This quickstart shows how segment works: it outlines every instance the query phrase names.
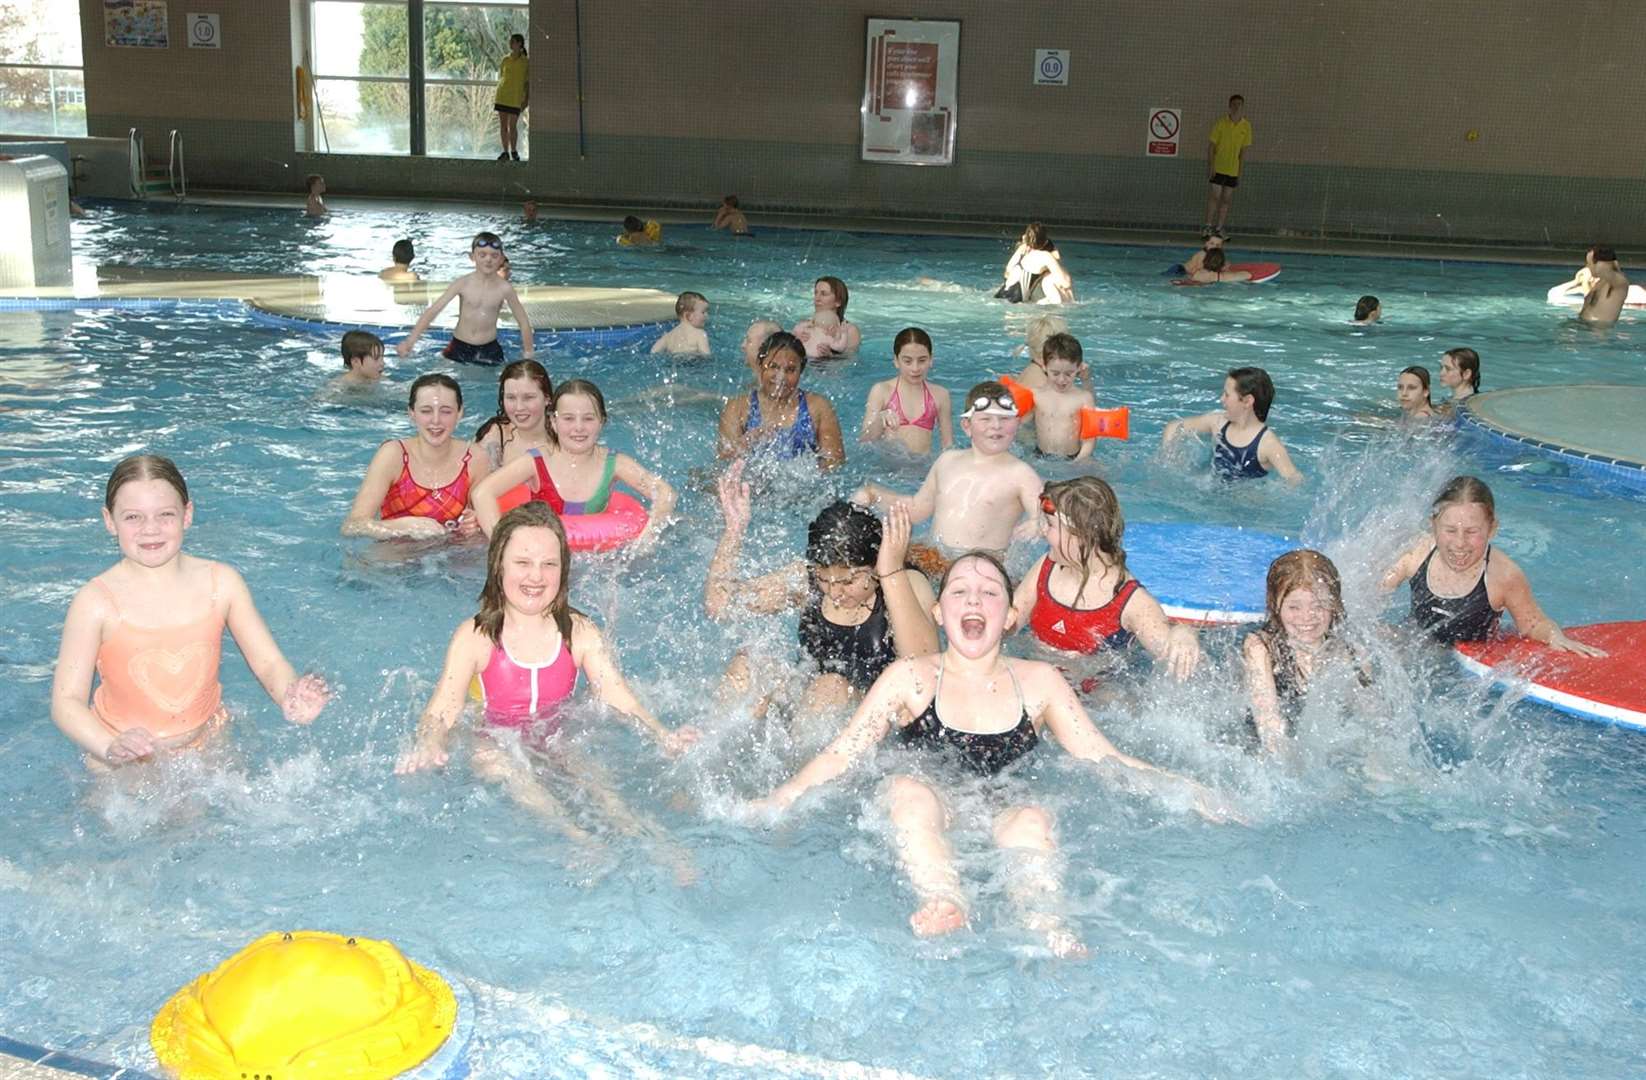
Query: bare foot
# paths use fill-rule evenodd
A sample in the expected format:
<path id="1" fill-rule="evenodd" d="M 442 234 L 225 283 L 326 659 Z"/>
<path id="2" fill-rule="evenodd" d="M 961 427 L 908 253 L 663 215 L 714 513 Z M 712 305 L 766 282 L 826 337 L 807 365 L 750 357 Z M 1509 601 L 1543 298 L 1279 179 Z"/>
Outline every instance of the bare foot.
<path id="1" fill-rule="evenodd" d="M 948 899 L 936 898 L 926 902 L 910 916 L 910 924 L 915 934 L 921 937 L 940 936 L 963 928 L 968 924 L 965 910 L 956 903 Z"/>

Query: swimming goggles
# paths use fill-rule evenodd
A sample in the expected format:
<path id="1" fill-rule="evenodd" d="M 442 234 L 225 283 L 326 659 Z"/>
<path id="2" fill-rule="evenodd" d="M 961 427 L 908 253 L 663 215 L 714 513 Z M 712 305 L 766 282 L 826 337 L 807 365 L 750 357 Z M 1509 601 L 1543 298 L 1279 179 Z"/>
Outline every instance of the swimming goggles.
<path id="1" fill-rule="evenodd" d="M 503 246 L 500 240 L 485 238 L 477 238 L 472 244 L 471 249 L 476 248 L 491 248 L 501 253 L 503 250 Z"/>
<path id="2" fill-rule="evenodd" d="M 1019 413 L 1015 400 L 1008 391 L 993 397 L 980 396 L 971 402 L 970 406 L 962 415 L 963 419 L 975 415 L 994 415 L 1017 416 Z"/>

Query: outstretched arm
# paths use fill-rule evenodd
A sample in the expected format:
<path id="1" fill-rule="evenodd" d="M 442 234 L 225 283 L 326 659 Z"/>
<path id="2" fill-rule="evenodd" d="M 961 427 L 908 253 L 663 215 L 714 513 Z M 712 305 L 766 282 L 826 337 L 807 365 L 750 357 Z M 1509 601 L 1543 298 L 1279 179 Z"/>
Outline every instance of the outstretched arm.
<path id="1" fill-rule="evenodd" d="M 1211 434 L 1215 432 L 1224 416 L 1220 410 L 1199 415 L 1172 420 L 1167 424 L 1162 436 L 1162 447 L 1169 445 L 1183 433 L 1204 434 Z"/>
<path id="2" fill-rule="evenodd" d="M 1163 664 L 1173 677 L 1181 681 L 1193 673 L 1202 658 L 1197 634 L 1192 627 L 1171 622 L 1157 599 L 1141 586 L 1133 593 L 1122 614 L 1122 625 L 1137 638 L 1158 664 Z"/>
<path id="3" fill-rule="evenodd" d="M 465 620 L 455 631 L 449 644 L 441 675 L 419 721 L 413 746 L 398 757 L 395 770 L 398 775 L 444 766 L 448 758 L 445 738 L 462 714 L 470 683 L 481 669 L 483 656 L 489 656 L 490 642 L 473 627 L 471 620 Z"/>
<path id="4" fill-rule="evenodd" d="M 283 655 L 259 612 L 241 575 L 230 567 L 218 564 L 215 568 L 219 587 L 228 598 L 227 625 L 248 666 L 274 702 L 281 707 L 285 717 L 293 723 L 308 724 L 314 720 L 330 697 L 329 690 L 321 676 L 311 673 L 300 677 Z"/>
<path id="5" fill-rule="evenodd" d="M 417 321 L 409 334 L 396 345 L 397 355 L 403 359 L 409 356 L 415 343 L 443 309 L 459 292 L 459 282 L 453 282 L 437 299 L 434 303 L 427 307 Z"/>
<path id="6" fill-rule="evenodd" d="M 1259 447 L 1259 462 L 1266 468 L 1278 472 L 1287 483 L 1295 486 L 1303 481 L 1303 477 L 1299 470 L 1295 467 L 1283 442 L 1272 430 L 1265 432 Z"/>
<path id="7" fill-rule="evenodd" d="M 646 706 L 639 701 L 626 682 L 615 662 L 600 631 L 593 622 L 580 615 L 574 615 L 571 647 L 574 659 L 587 678 L 596 697 L 614 710 L 638 721 L 669 756 L 676 756 L 698 740 L 698 730 L 688 726 L 672 731 L 662 726 Z"/>
<path id="8" fill-rule="evenodd" d="M 930 613 L 936 601 L 924 574 L 905 566 L 911 530 L 908 514 L 904 508 L 894 505 L 886 515 L 875 570 L 885 604 L 895 652 L 901 657 L 926 655 L 937 652 L 940 644 L 936 625 Z"/>
<path id="9" fill-rule="evenodd" d="M 512 285 L 505 285 L 504 299 L 512 314 L 522 339 L 521 359 L 533 359 L 535 354 L 533 331 L 529 315 Z"/>
<path id="10" fill-rule="evenodd" d="M 937 486 L 937 474 L 942 462 L 941 456 L 932 466 L 920 488 L 913 496 L 903 496 L 879 484 L 868 482 L 857 488 L 849 499 L 856 504 L 869 507 L 880 506 L 903 505 L 907 511 L 911 524 L 917 524 L 930 518 L 934 512 Z"/>
<path id="11" fill-rule="evenodd" d="M 759 808 L 784 811 L 808 791 L 840 776 L 885 737 L 917 677 L 914 668 L 916 661 L 904 659 L 887 668 L 871 687 L 842 732 L 789 780 L 755 803 Z"/>
<path id="12" fill-rule="evenodd" d="M 1510 560 L 1500 559 L 1509 565 L 1496 567 L 1505 608 L 1514 620 L 1517 629 L 1522 635 L 1544 643 L 1553 649 L 1570 652 L 1589 657 L 1603 657 L 1608 655 L 1605 651 L 1567 637 L 1558 624 L 1543 611 L 1534 598 L 1527 578 L 1523 571 Z"/>

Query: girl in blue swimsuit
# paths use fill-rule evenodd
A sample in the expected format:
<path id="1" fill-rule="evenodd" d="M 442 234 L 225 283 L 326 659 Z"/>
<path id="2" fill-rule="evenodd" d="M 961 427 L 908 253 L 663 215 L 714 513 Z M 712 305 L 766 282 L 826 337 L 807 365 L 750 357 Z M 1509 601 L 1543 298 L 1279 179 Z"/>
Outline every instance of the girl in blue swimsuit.
<path id="1" fill-rule="evenodd" d="M 826 397 L 798 388 L 807 363 L 805 347 L 796 336 L 779 330 L 766 337 L 757 354 L 760 377 L 746 398 L 735 398 L 724 407 L 720 420 L 720 457 L 727 459 L 757 455 L 780 460 L 790 460 L 814 454 L 822 468 L 831 469 L 844 463 L 844 451 L 838 418 Z"/>

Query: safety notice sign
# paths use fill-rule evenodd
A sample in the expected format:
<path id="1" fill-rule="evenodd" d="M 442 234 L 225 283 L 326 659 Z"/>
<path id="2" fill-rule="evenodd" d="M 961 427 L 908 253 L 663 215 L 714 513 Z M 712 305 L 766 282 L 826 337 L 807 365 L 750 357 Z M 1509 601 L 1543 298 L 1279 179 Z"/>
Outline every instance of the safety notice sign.
<path id="1" fill-rule="evenodd" d="M 1147 156 L 1157 156 L 1176 157 L 1179 152 L 1179 139 L 1181 128 L 1181 110 L 1173 108 L 1151 108 L 1149 112 L 1147 129 L 1146 148 Z"/>

